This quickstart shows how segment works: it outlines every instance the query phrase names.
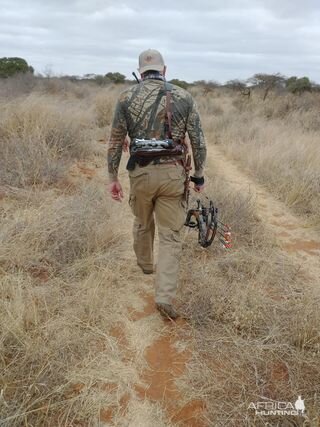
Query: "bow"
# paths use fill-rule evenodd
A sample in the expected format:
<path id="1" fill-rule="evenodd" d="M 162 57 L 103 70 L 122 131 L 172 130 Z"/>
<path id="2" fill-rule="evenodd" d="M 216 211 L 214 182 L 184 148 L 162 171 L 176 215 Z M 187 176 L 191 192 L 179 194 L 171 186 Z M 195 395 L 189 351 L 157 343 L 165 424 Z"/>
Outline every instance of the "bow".
<path id="1" fill-rule="evenodd" d="M 209 202 L 209 206 L 205 206 L 198 198 L 196 208 L 190 209 L 188 210 L 186 220 L 184 225 L 191 228 L 198 228 L 198 241 L 201 246 L 205 248 L 210 246 L 217 234 L 220 242 L 225 249 L 229 249 L 232 247 L 231 234 L 231 227 L 221 222 L 218 218 L 218 208 L 214 207 L 212 199 Z"/>

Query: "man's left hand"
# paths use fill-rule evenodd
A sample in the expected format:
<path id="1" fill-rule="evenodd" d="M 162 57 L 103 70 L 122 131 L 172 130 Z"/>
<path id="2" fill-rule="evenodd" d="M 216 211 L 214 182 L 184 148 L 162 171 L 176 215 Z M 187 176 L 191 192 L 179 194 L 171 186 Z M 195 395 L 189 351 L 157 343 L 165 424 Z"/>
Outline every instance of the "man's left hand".
<path id="1" fill-rule="evenodd" d="M 130 142 L 128 138 L 129 137 L 126 137 L 123 143 L 122 148 L 123 152 L 129 152 L 129 148 Z"/>

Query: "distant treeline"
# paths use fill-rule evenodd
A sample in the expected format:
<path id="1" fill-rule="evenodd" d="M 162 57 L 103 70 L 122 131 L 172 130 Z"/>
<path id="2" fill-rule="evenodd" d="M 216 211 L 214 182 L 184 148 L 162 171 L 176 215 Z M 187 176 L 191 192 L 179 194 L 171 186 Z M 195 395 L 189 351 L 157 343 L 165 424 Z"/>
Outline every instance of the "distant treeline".
<path id="1" fill-rule="evenodd" d="M 266 98 L 270 90 L 276 89 L 293 93 L 301 93 L 307 91 L 320 90 L 320 85 L 313 82 L 307 77 L 297 77 L 295 76 L 287 77 L 279 73 L 275 74 L 270 74 L 258 73 L 253 76 L 245 80 L 234 79 L 222 84 L 212 80 L 208 81 L 204 80 L 195 81 L 191 83 L 178 79 L 173 79 L 169 82 L 185 89 L 195 86 L 201 86 L 208 92 L 219 87 L 223 87 L 242 92 L 245 95 L 250 95 L 251 89 L 258 88 L 262 89 L 264 92 L 264 98 Z M 75 76 L 67 76 L 66 78 L 73 80 L 93 80 L 101 86 L 112 83 L 119 84 L 128 83 L 133 84 L 137 82 L 134 80 L 128 80 L 125 75 L 118 72 L 110 72 L 105 75 L 98 75 L 92 74 L 81 77 Z"/>
<path id="2" fill-rule="evenodd" d="M 265 100 L 271 90 L 284 91 L 299 94 L 309 91 L 320 91 L 320 85 L 312 81 L 307 76 L 301 77 L 293 76 L 287 77 L 279 73 L 274 74 L 258 73 L 247 79 L 243 80 L 238 79 L 230 80 L 223 84 L 213 80 L 201 80 L 190 83 L 179 79 L 173 79 L 169 82 L 185 89 L 195 86 L 202 86 L 205 91 L 209 92 L 217 88 L 222 87 L 241 92 L 244 95 L 250 97 L 251 91 L 257 88 L 263 90 L 263 97 Z M 110 84 L 134 84 L 135 80 L 125 78 L 127 77 L 119 72 L 109 72 L 104 75 L 98 74 L 87 74 L 83 76 L 61 76 L 60 79 L 67 79 L 73 81 L 90 81 L 102 86 Z M 0 59 L 0 78 L 6 78 L 23 73 L 34 74 L 34 68 L 28 64 L 25 59 L 16 57 L 4 57 Z M 40 78 L 47 78 L 52 77 L 52 73 L 48 70 L 44 75 L 36 74 Z"/>

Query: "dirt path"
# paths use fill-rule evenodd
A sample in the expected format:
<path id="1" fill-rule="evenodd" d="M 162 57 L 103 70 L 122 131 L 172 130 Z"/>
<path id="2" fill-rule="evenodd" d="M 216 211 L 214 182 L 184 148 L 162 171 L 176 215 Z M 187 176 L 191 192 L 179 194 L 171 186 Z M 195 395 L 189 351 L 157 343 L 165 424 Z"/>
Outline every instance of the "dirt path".
<path id="1" fill-rule="evenodd" d="M 264 188 L 245 173 L 232 161 L 224 156 L 217 146 L 211 145 L 209 149 L 207 170 L 208 176 L 214 178 L 215 174 L 222 176 L 232 187 L 240 192 L 251 193 L 255 197 L 257 206 L 257 215 L 263 223 L 265 227 L 276 240 L 285 252 L 300 265 L 307 269 L 315 284 L 320 285 L 320 237 L 316 231 L 304 224 L 302 220 L 291 212 L 285 204 L 275 198 Z"/>

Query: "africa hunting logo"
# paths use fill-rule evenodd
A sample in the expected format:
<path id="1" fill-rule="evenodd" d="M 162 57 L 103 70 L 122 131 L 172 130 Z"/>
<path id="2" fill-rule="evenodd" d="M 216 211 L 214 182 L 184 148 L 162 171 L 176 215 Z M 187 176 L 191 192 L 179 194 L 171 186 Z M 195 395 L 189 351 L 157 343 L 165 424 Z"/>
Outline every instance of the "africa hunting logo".
<path id="1" fill-rule="evenodd" d="M 304 399 L 302 401 L 300 394 L 294 404 L 290 402 L 282 401 L 275 401 L 257 402 L 255 403 L 251 402 L 248 407 L 248 410 L 255 410 L 255 415 L 260 416 L 281 416 L 285 415 L 296 416 L 303 415 L 305 411 Z"/>

